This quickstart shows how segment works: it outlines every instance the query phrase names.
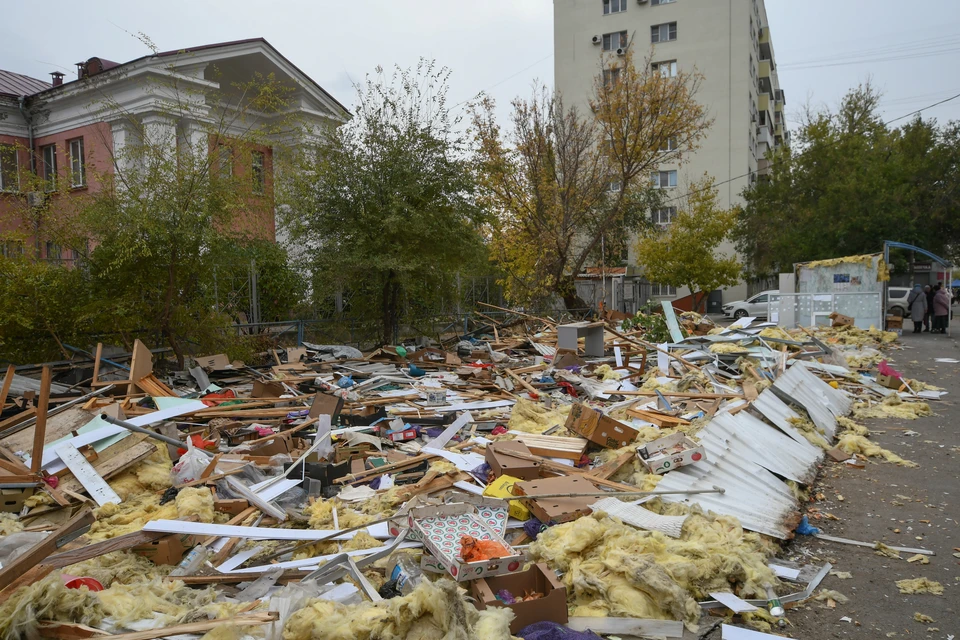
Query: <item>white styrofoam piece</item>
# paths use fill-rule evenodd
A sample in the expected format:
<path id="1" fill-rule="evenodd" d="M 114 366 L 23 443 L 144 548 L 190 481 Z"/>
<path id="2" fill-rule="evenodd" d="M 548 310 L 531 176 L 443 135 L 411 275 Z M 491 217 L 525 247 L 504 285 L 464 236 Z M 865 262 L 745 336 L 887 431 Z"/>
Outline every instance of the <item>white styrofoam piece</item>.
<path id="1" fill-rule="evenodd" d="M 183 534 L 187 535 L 232 537 L 257 540 L 270 540 L 317 541 L 326 539 L 335 540 L 349 540 L 358 532 L 350 532 L 341 534 L 333 538 L 328 538 L 336 530 L 285 529 L 266 527 L 252 527 L 212 524 L 161 519 L 146 523 L 143 530 L 148 531 Z M 373 538 L 384 539 L 391 537 L 385 528 L 381 531 L 370 525 L 366 530 Z"/>
<path id="2" fill-rule="evenodd" d="M 75 446 L 69 443 L 63 443 L 55 449 L 57 454 L 74 476 L 81 484 L 90 496 L 100 507 L 111 502 L 119 505 L 122 500 L 118 495 L 97 472 L 95 468 L 91 465 Z"/>
<path id="3" fill-rule="evenodd" d="M 794 640 L 794 639 L 781 636 L 754 631 L 730 625 L 723 624 L 721 627 L 722 633 L 721 640 Z"/>
<path id="4" fill-rule="evenodd" d="M 757 607 L 749 603 L 730 592 L 712 592 L 708 594 L 714 599 L 722 604 L 735 613 L 758 611 Z"/>
<path id="5" fill-rule="evenodd" d="M 796 580 L 800 573 L 800 569 L 791 568 L 775 564 L 768 564 L 769 568 L 774 572 L 777 577 L 790 580 Z"/>
<path id="6" fill-rule="evenodd" d="M 660 515 L 639 506 L 623 502 L 616 498 L 602 498 L 591 505 L 591 509 L 605 512 L 609 515 L 619 519 L 626 523 L 641 529 L 658 531 L 675 538 L 680 537 L 683 524 L 688 516 L 666 516 Z"/>
<path id="7" fill-rule="evenodd" d="M 424 447 L 421 452 L 434 455 L 444 458 L 453 464 L 461 471 L 470 471 L 483 464 L 485 461 L 484 457 L 474 453 L 456 453 L 443 449 L 439 449 Z"/>
<path id="8" fill-rule="evenodd" d="M 216 570 L 222 573 L 230 572 L 238 567 L 261 551 L 262 547 L 256 546 L 236 554 L 227 559 L 220 565 L 216 567 Z"/>
<path id="9" fill-rule="evenodd" d="M 425 444 L 424 449 L 430 448 L 443 449 L 449 442 L 465 425 L 473 421 L 472 416 L 468 410 L 462 414 L 436 437 Z"/>

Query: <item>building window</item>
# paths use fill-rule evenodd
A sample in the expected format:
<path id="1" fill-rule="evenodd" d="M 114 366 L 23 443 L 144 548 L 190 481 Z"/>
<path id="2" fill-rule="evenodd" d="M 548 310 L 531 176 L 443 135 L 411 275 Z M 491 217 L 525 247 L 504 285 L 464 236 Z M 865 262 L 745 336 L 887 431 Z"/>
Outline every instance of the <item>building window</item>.
<path id="1" fill-rule="evenodd" d="M 622 189 L 622 182 L 618 179 L 614 179 L 609 182 L 606 190 L 610 193 L 619 193 Z"/>
<path id="2" fill-rule="evenodd" d="M 73 140 L 69 141 L 69 155 L 71 175 L 71 187 L 82 187 L 86 185 L 85 174 L 85 163 L 83 139 L 78 138 Z"/>
<path id="3" fill-rule="evenodd" d="M 652 63 L 651 67 L 654 72 L 659 72 L 662 77 L 676 77 L 677 73 L 677 63 L 676 59 L 671 61 L 667 61 Z"/>
<path id="4" fill-rule="evenodd" d="M 218 146 L 217 161 L 217 169 L 219 177 L 223 179 L 230 179 L 233 175 L 233 151 L 230 146 L 222 144 Z"/>
<path id="5" fill-rule="evenodd" d="M 674 221 L 676 214 L 676 207 L 662 207 L 657 209 L 653 209 L 651 213 L 651 219 L 654 224 L 666 226 L 670 224 Z"/>
<path id="6" fill-rule="evenodd" d="M 265 167 L 264 163 L 265 159 L 264 153 L 259 151 L 254 151 L 251 155 L 252 183 L 253 192 L 261 196 L 265 191 Z"/>
<path id="7" fill-rule="evenodd" d="M 658 283 L 651 283 L 651 297 L 671 297 L 676 296 L 677 291 L 675 287 Z"/>
<path id="8" fill-rule="evenodd" d="M 677 39 L 677 23 L 674 22 L 657 25 L 653 25 L 651 28 L 651 42 L 656 43 L 660 42 L 673 41 Z"/>
<path id="9" fill-rule="evenodd" d="M 60 245 L 56 243 L 51 241 L 47 241 L 45 246 L 46 250 L 46 259 L 49 261 L 60 261 L 62 258 L 62 253 Z"/>
<path id="10" fill-rule="evenodd" d="M 19 188 L 19 174 L 18 155 L 15 147 L 10 145 L 0 145 L 0 191 L 17 191 Z"/>
<path id="11" fill-rule="evenodd" d="M 3 257 L 10 258 L 22 257 L 24 253 L 24 245 L 22 241 L 8 241 L 0 243 L 0 253 Z"/>
<path id="12" fill-rule="evenodd" d="M 620 72 L 620 68 L 612 68 L 610 69 L 604 69 L 602 73 L 603 83 L 605 89 L 610 89 L 618 83 Z"/>
<path id="13" fill-rule="evenodd" d="M 620 31 L 622 32 L 611 33 L 603 35 L 603 44 L 602 46 L 604 51 L 614 51 L 620 48 L 627 48 L 627 39 L 628 31 Z"/>
<path id="14" fill-rule="evenodd" d="M 625 12 L 627 8 L 627 0 L 603 0 L 603 11 L 604 15 L 615 13 Z"/>
<path id="15" fill-rule="evenodd" d="M 672 170 L 670 171 L 660 171 L 652 173 L 652 184 L 654 188 L 664 189 L 665 188 L 673 188 L 677 186 L 677 170 Z"/>
<path id="16" fill-rule="evenodd" d="M 668 138 L 663 142 L 659 148 L 659 152 L 668 152 L 675 151 L 678 147 L 677 140 L 674 138 Z"/>
<path id="17" fill-rule="evenodd" d="M 654 6 L 669 4 L 674 2 L 677 0 L 651 0 L 651 5 Z"/>
<path id="18" fill-rule="evenodd" d="M 46 191 L 52 191 L 56 190 L 57 165 L 56 145 L 46 145 L 41 148 L 43 178 L 46 182 Z"/>

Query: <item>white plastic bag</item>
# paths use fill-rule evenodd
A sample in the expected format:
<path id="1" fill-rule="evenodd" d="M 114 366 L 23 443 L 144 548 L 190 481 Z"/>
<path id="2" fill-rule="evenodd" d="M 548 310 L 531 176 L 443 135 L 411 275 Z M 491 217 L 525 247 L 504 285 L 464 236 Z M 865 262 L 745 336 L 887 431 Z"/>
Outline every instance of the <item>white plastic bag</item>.
<path id="1" fill-rule="evenodd" d="M 172 480 L 175 485 L 182 484 L 198 479 L 209 464 L 212 459 L 205 452 L 193 446 L 192 442 L 188 438 L 188 450 L 173 467 L 171 471 Z"/>

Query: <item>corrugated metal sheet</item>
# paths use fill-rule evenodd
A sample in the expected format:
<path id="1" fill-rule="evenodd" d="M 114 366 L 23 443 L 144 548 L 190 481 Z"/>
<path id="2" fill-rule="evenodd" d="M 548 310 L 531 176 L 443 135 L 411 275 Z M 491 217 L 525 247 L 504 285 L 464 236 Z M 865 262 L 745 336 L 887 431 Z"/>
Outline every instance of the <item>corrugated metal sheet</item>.
<path id="1" fill-rule="evenodd" d="M 819 453 L 823 453 L 818 448 L 810 444 L 797 428 L 792 425 L 790 420 L 801 420 L 800 416 L 786 404 L 770 389 L 765 389 L 752 404 L 752 408 L 759 412 L 763 417 L 797 442 L 808 445 Z"/>
<path id="2" fill-rule="evenodd" d="M 39 393 L 40 387 L 40 380 L 16 374 L 14 374 L 9 393 L 10 398 L 23 395 L 25 391 L 34 391 Z M 68 392 L 70 388 L 63 384 L 51 383 L 51 394 L 64 394 Z M 0 377 L 0 385 L 1 387 L 6 377 Z"/>
<path id="3" fill-rule="evenodd" d="M 16 96 L 29 95 L 42 91 L 52 86 L 50 83 L 27 76 L 9 71 L 0 70 L 0 94 Z"/>
<path id="4" fill-rule="evenodd" d="M 798 443 L 772 426 L 746 412 L 740 412 L 735 415 L 723 414 L 717 416 L 696 435 L 710 451 L 726 449 L 727 455 L 745 458 L 782 477 L 809 485 L 816 477 L 818 463 L 822 457 L 822 452 L 806 442 Z"/>
<path id="5" fill-rule="evenodd" d="M 837 426 L 836 417 L 847 415 L 850 411 L 853 402 L 840 391 L 832 388 L 798 362 L 793 365 L 775 381 L 773 388 L 783 394 L 792 401 L 806 409 L 812 420 L 827 436 L 831 441 L 835 436 Z"/>

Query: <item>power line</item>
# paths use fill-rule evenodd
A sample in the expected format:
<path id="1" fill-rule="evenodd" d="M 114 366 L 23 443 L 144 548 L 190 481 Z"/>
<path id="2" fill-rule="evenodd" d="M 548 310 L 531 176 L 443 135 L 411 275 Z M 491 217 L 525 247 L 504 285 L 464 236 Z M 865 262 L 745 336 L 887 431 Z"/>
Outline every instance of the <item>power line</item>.
<path id="1" fill-rule="evenodd" d="M 960 92 L 950 97 L 931 104 L 898 117 L 884 122 L 884 126 L 887 126 L 894 122 L 919 114 L 924 111 L 954 100 L 960 98 Z M 730 183 L 734 181 L 750 177 L 754 172 L 748 172 L 748 173 L 736 176 L 723 181 L 715 183 L 711 186 L 715 187 Z M 664 201 L 665 202 L 672 202 L 704 191 L 708 188 L 703 188 L 690 191 L 684 194 L 678 195 Z M 785 160 L 772 160 L 769 166 L 777 164 Z M 803 151 L 794 156 L 795 158 L 803 155 L 808 151 Z"/>
<path id="2" fill-rule="evenodd" d="M 520 75 L 553 56 L 555 54 L 551 53 L 526 67 L 490 86 L 486 87 L 483 91 L 486 92 Z M 473 100 L 475 98 L 470 98 L 454 105 L 451 107 L 451 111 Z"/>

